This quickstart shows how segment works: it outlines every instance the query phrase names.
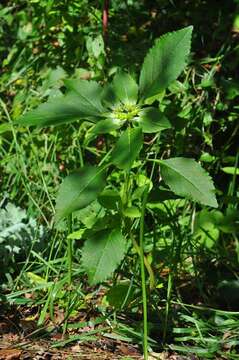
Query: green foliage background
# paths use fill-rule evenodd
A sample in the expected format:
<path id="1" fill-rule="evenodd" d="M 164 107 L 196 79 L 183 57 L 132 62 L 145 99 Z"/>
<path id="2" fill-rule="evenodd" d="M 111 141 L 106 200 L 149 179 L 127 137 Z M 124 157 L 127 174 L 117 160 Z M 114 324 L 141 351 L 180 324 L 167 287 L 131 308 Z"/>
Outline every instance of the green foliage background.
<path id="1" fill-rule="evenodd" d="M 238 262 L 239 256 L 238 233 L 238 176 L 235 170 L 238 166 L 238 99 L 239 95 L 238 68 L 239 53 L 238 44 L 238 1 L 163 1 L 120 1 L 112 0 L 110 5 L 108 37 L 105 46 L 102 34 L 102 11 L 103 1 L 87 1 L 16 0 L 0 2 L 0 56 L 1 64 L 0 91 L 0 171 L 1 205 L 4 209 L 7 203 L 13 202 L 27 211 L 29 219 L 35 218 L 40 226 L 52 229 L 56 194 L 62 179 L 74 168 L 81 167 L 83 162 L 97 165 L 115 139 L 100 135 L 95 141 L 85 137 L 89 127 L 76 124 L 64 125 L 63 131 L 55 128 L 29 130 L 25 128 L 16 129 L 12 124 L 23 113 L 47 99 L 58 95 L 64 79 L 70 76 L 77 79 L 93 79 L 103 84 L 112 79 L 117 70 L 129 69 L 133 76 L 137 77 L 145 55 L 154 42 L 161 34 L 190 25 L 194 26 L 191 58 L 188 66 L 179 79 L 171 84 L 161 101 L 162 108 L 174 127 L 168 131 L 163 132 L 157 144 L 152 145 L 151 152 L 158 152 L 159 159 L 164 153 L 173 157 L 185 156 L 196 158 L 210 174 L 214 180 L 219 206 L 218 210 L 203 208 L 178 199 L 169 198 L 165 189 L 165 198 L 157 198 L 158 194 L 151 195 L 148 211 L 155 215 L 147 218 L 148 226 L 154 221 L 157 227 L 157 247 L 152 240 L 152 234 L 148 234 L 145 249 L 149 259 L 156 260 L 157 286 L 152 295 L 151 313 L 155 315 L 156 307 L 165 305 L 169 284 L 163 273 L 171 270 L 174 278 L 173 301 L 181 303 L 200 303 L 223 310 L 238 310 Z M 169 333 L 169 343 L 173 338 L 174 348 L 182 351 L 186 344 L 194 345 L 203 350 L 202 356 L 213 356 L 224 349 L 216 345 L 227 330 L 228 315 L 188 310 L 174 316 L 173 308 L 170 321 L 175 325 Z M 14 285 L 15 278 L 22 267 L 22 262 L 29 254 L 17 261 L 18 265 L 6 270 L 7 276 L 2 275 L 1 280 L 5 287 L 12 290 L 29 286 L 30 279 L 23 270 L 18 285 Z M 48 243 L 49 248 L 40 256 L 47 261 L 50 250 L 56 258 L 64 255 L 65 247 L 61 245 L 65 235 L 65 224 L 61 223 L 56 233 L 52 230 Z M 74 223 L 91 227 L 97 217 L 103 211 L 98 203 L 76 213 Z M 132 272 L 139 273 L 134 254 L 130 255 L 127 265 L 119 269 L 118 277 L 128 280 L 132 278 Z M 231 347 L 232 354 L 238 344 L 238 339 L 234 333 L 239 318 L 235 315 L 230 315 Z M 115 188 L 126 181 L 120 171 L 112 174 L 111 183 Z M 50 271 L 32 261 L 27 270 L 42 275 Z M 81 245 L 81 233 L 72 237 L 78 245 L 74 261 L 79 262 Z M 135 192 L 131 211 L 134 218 L 141 194 Z M 137 296 L 134 283 L 130 310 L 136 315 L 137 309 L 134 300 Z M 146 174 L 139 174 L 129 180 L 134 184 L 140 184 Z M 156 326 L 152 320 L 152 335 L 164 316 L 157 314 Z M 215 342 L 210 342 L 207 335 L 211 332 L 215 337 Z M 150 144 L 153 136 L 147 135 L 144 141 Z M 200 326 L 201 336 L 194 336 Z M 101 201 L 107 204 L 107 193 Z M 80 280 L 84 284 L 84 277 L 78 273 Z M 0 246 L 5 246 L 5 237 Z M 219 323 L 221 329 L 215 330 Z"/>

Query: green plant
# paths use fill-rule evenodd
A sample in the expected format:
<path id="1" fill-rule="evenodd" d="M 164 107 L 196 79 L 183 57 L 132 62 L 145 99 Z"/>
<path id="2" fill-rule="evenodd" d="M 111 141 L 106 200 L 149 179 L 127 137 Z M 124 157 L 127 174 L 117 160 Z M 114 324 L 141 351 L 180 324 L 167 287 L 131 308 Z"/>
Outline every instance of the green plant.
<path id="1" fill-rule="evenodd" d="M 153 275 L 151 267 L 144 253 L 144 228 L 147 224 L 147 198 L 154 190 L 159 195 L 165 192 L 165 185 L 169 188 L 166 192 L 169 198 L 176 195 L 207 206 L 217 207 L 213 184 L 209 176 L 195 160 L 181 157 L 158 158 L 159 150 L 152 152 L 152 145 L 160 143 L 161 132 L 169 131 L 173 126 L 161 108 L 161 102 L 169 85 L 176 80 L 184 69 L 190 50 L 192 27 L 187 27 L 178 31 L 162 36 L 148 53 L 143 63 L 138 84 L 133 76 L 123 71 L 117 73 L 112 82 L 102 87 L 98 82 L 72 79 L 65 80 L 66 93 L 51 99 L 37 108 L 23 115 L 17 122 L 21 126 L 57 126 L 79 120 L 79 123 L 86 122 L 88 130 L 85 139 L 85 147 L 100 135 L 106 137 L 106 155 L 101 158 L 97 165 L 84 165 L 85 159 L 81 156 L 81 168 L 67 176 L 61 184 L 56 201 L 56 222 L 68 218 L 69 232 L 72 232 L 72 214 L 81 212 L 95 202 L 105 209 L 105 215 L 95 219 L 90 227 L 83 227 L 75 234 L 76 238 L 85 240 L 82 250 L 82 264 L 92 285 L 106 280 L 121 263 L 127 250 L 132 244 L 140 256 L 142 296 L 144 320 L 144 355 L 147 360 L 147 285 L 143 266 L 147 268 L 153 287 Z M 72 243 L 73 234 L 68 235 L 68 255 L 69 277 L 71 283 Z M 150 136 L 149 144 L 143 139 Z M 121 178 L 119 190 L 117 179 Z M 113 177 L 113 182 L 106 181 Z"/>

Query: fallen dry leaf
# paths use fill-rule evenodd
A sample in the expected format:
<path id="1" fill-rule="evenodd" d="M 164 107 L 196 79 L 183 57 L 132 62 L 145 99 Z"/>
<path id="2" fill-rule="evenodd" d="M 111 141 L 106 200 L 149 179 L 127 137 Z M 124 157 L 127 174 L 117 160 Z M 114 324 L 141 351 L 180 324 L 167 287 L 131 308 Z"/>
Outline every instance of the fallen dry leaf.
<path id="1" fill-rule="evenodd" d="M 18 360 L 20 357 L 22 353 L 22 351 L 17 349 L 4 349 L 0 350 L 0 360 Z"/>

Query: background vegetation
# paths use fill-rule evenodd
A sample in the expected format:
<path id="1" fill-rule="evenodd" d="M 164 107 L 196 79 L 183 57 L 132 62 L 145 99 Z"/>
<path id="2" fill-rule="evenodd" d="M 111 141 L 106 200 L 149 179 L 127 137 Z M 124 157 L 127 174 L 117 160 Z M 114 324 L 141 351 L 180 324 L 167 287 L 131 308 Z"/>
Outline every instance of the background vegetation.
<path id="1" fill-rule="evenodd" d="M 66 226 L 64 222 L 54 227 L 54 209 L 57 190 L 63 178 L 74 168 L 81 166 L 82 161 L 96 165 L 107 152 L 112 141 L 101 135 L 94 141 L 86 141 L 87 126 L 79 126 L 76 122 L 63 128 L 31 129 L 13 126 L 13 122 L 23 113 L 52 96 L 57 96 L 66 77 L 97 80 L 104 84 L 120 69 L 127 70 L 137 76 L 145 55 L 154 42 L 161 34 L 190 25 L 194 26 L 191 58 L 185 71 L 168 89 L 162 100 L 164 110 L 173 125 L 173 131 L 164 132 L 151 151 L 158 152 L 158 157 L 185 155 L 197 159 L 214 179 L 219 207 L 214 210 L 180 199 L 165 199 L 152 196 L 147 211 L 145 252 L 155 274 L 155 285 L 151 287 L 149 309 L 150 347 L 157 352 L 167 349 L 191 353 L 203 358 L 238 358 L 239 294 L 238 265 L 239 261 L 238 225 L 238 162 L 239 158 L 238 139 L 238 98 L 239 94 L 238 71 L 239 50 L 238 46 L 239 22 L 238 1 L 163 1 L 118 1 L 110 1 L 108 32 L 103 39 L 102 18 L 103 1 L 73 0 L 66 1 L 38 0 L 2 1 L 0 8 L 0 56 L 1 62 L 0 93 L 0 184 L 1 188 L 0 205 L 0 275 L 3 303 L 29 307 L 36 318 L 38 327 L 44 326 L 50 334 L 57 321 L 64 333 L 68 332 L 68 341 L 81 340 L 76 324 L 80 321 L 87 327 L 92 320 L 95 328 L 84 335 L 84 341 L 95 341 L 95 334 L 110 334 L 116 338 L 141 345 L 142 306 L 139 287 L 140 277 L 138 259 L 134 249 L 129 249 L 127 259 L 120 265 L 112 281 L 90 288 L 81 265 L 81 237 L 77 230 L 83 225 L 89 229 L 105 210 L 97 202 L 76 214 L 72 238 L 74 242 L 73 281 L 74 290 L 69 302 L 66 278 Z M 111 180 L 112 186 L 121 187 L 125 181 L 120 171 L 114 171 Z M 152 138 L 149 134 L 144 140 L 148 152 Z M 154 225 L 154 232 L 146 232 L 152 221 Z M 65 341 L 54 341 L 54 345 L 63 346 Z M 139 175 L 133 179 L 139 185 L 142 180 Z M 59 321 L 59 310 L 64 313 L 63 320 Z M 69 331 L 75 325 L 76 334 Z M 82 313 L 87 315 L 83 321 Z"/>

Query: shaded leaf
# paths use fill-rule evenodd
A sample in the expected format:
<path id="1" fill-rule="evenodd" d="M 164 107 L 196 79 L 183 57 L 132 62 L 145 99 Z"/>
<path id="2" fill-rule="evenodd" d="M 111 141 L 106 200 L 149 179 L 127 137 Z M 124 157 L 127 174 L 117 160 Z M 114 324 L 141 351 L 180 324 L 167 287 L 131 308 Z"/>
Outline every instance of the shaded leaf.
<path id="1" fill-rule="evenodd" d="M 218 220 L 223 217 L 222 213 L 216 210 L 210 211 L 207 209 L 203 209 L 203 210 L 197 213 L 195 221 L 194 232 L 194 236 L 197 242 L 198 242 L 205 246 L 209 249 L 215 245 L 216 244 L 219 237 L 220 231 L 218 225 Z"/>
<path id="2" fill-rule="evenodd" d="M 116 191 L 111 189 L 106 189 L 98 196 L 98 200 L 101 205 L 106 208 L 109 209 L 117 210 L 118 208 L 118 204 L 119 204 L 121 200 L 119 192 Z"/>
<path id="3" fill-rule="evenodd" d="M 102 101 L 103 105 L 104 105 L 108 108 L 114 109 L 116 107 L 114 106 L 120 105 L 120 101 L 118 100 L 112 83 L 108 84 L 106 84 L 103 89 L 102 96 Z"/>
<path id="4" fill-rule="evenodd" d="M 122 282 L 120 283 L 115 285 L 111 287 L 106 296 L 106 300 L 109 304 L 111 306 L 117 309 L 121 309 L 123 307 L 127 307 L 127 306 L 134 298 L 135 292 L 135 288 L 134 286 L 130 286 L 130 282 Z"/>
<path id="5" fill-rule="evenodd" d="M 90 130 L 90 136 L 96 135 L 109 133 L 117 129 L 122 125 L 121 122 L 116 120 L 112 118 L 108 118 L 103 120 L 98 121 L 94 127 Z"/>
<path id="6" fill-rule="evenodd" d="M 149 193 L 148 202 L 149 203 L 161 203 L 164 201 L 169 200 L 173 200 L 178 199 L 178 196 L 176 195 L 172 192 L 168 190 L 161 187 L 160 189 L 155 188 Z"/>
<path id="7" fill-rule="evenodd" d="M 138 121 L 140 126 L 141 126 L 144 133 L 152 133 L 160 131 L 167 129 L 171 127 L 170 123 L 163 113 L 158 110 L 157 108 L 149 107 L 142 110 L 139 115 L 139 119 Z"/>

